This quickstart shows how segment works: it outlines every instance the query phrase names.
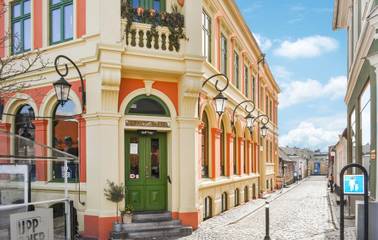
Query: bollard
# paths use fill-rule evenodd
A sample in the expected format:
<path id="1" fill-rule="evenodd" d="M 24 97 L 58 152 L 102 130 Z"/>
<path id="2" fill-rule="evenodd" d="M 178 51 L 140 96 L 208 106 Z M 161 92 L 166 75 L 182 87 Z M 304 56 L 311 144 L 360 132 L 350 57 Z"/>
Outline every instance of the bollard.
<path id="1" fill-rule="evenodd" d="M 270 202 L 266 201 L 265 211 L 266 219 L 266 234 L 264 240 L 271 240 L 270 236 L 269 235 L 269 203 Z"/>

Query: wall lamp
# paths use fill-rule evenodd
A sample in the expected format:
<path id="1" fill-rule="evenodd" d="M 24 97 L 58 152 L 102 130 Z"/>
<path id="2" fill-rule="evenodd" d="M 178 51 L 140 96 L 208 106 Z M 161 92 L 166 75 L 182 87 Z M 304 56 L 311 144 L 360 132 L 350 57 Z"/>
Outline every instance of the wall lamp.
<path id="1" fill-rule="evenodd" d="M 68 64 L 66 63 L 64 64 L 65 70 L 66 71 L 62 72 L 59 69 L 59 59 L 63 58 L 73 65 L 74 67 L 77 71 L 79 75 L 81 83 L 82 97 L 82 112 L 85 113 L 86 101 L 86 94 L 83 77 L 79 69 L 75 63 L 68 57 L 64 55 L 58 55 L 55 59 L 54 63 L 56 72 L 60 75 L 60 79 L 53 83 L 53 84 L 58 102 L 63 106 L 69 99 L 69 94 L 72 86 L 65 78 L 68 74 L 69 73 L 68 68 Z"/>
<path id="2" fill-rule="evenodd" d="M 218 77 L 222 77 L 225 78 L 227 82 L 225 86 L 222 88 L 219 87 L 219 79 L 216 79 L 215 86 L 216 90 L 218 91 L 218 95 L 213 98 L 213 99 L 215 102 L 216 111 L 219 116 L 220 116 L 224 113 L 226 104 L 228 99 L 223 94 L 223 92 L 227 89 L 229 85 L 229 81 L 228 77 L 224 74 L 216 74 L 206 79 L 202 85 L 203 88 L 211 79 Z M 200 98 L 198 101 L 198 106 L 200 105 L 199 102 L 200 102 Z"/>

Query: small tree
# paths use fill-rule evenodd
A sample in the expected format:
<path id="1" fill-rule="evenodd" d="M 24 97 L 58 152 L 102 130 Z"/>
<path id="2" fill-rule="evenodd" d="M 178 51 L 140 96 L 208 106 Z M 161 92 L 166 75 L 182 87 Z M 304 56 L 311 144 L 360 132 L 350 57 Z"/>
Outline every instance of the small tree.
<path id="1" fill-rule="evenodd" d="M 107 180 L 108 189 L 107 187 L 106 189 L 105 187 L 104 192 L 106 199 L 114 203 L 116 203 L 116 208 L 117 224 L 118 222 L 119 204 L 125 197 L 125 187 L 123 183 L 122 183 L 119 185 L 111 181 Z"/>

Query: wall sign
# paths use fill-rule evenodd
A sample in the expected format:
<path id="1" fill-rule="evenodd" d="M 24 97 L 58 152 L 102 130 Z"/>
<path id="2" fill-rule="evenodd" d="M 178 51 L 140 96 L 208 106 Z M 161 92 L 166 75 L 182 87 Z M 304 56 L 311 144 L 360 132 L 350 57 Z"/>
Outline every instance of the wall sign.
<path id="1" fill-rule="evenodd" d="M 146 127 L 163 128 L 169 128 L 170 126 L 171 125 L 167 122 L 157 121 L 148 121 L 130 120 L 126 120 L 125 123 L 126 126 L 133 127 Z"/>
<path id="2" fill-rule="evenodd" d="M 30 212 L 11 214 L 10 218 L 11 239 L 24 240 L 30 239 L 49 240 L 54 240 L 53 223 L 53 208 L 47 209 L 38 209 L 34 211 Z"/>
<path id="3" fill-rule="evenodd" d="M 363 195 L 365 190 L 364 187 L 364 175 L 344 175 L 344 185 L 343 190 L 344 188 L 344 194 L 349 195 Z"/>

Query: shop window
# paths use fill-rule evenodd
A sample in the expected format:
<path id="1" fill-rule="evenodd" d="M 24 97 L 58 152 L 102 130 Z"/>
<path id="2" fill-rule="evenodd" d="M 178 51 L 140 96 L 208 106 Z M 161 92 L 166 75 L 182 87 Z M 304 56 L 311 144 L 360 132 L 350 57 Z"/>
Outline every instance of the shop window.
<path id="1" fill-rule="evenodd" d="M 212 217 L 212 200 L 210 196 L 209 196 L 204 199 L 204 207 L 203 220 L 206 220 Z"/>
<path id="2" fill-rule="evenodd" d="M 221 196 L 221 211 L 223 212 L 227 211 L 228 201 L 228 196 L 227 192 L 223 192 Z"/>
<path id="3" fill-rule="evenodd" d="M 75 118 L 75 115 L 79 113 L 80 111 L 76 105 L 72 100 L 68 100 L 64 105 L 58 104 L 55 109 L 53 116 L 53 139 L 52 146 L 58 150 L 63 151 L 76 157 L 79 157 L 79 129 L 78 122 Z M 52 175 L 53 180 L 63 180 L 64 175 L 64 164 L 61 162 L 53 162 L 53 166 Z M 68 180 L 77 180 L 78 176 L 78 163 L 68 162 Z"/>
<path id="4" fill-rule="evenodd" d="M 50 43 L 55 44 L 71 40 L 73 39 L 74 20 L 73 15 L 73 0 L 50 0 Z"/>
<path id="5" fill-rule="evenodd" d="M 202 161 L 201 162 L 202 166 L 202 170 L 201 172 L 202 178 L 208 178 L 209 176 L 209 123 L 208 118 L 206 112 L 204 112 L 203 115 L 202 119 L 203 125 L 201 137 L 202 137 L 201 142 L 201 157 Z"/>
<path id="6" fill-rule="evenodd" d="M 12 44 L 11 50 L 13 54 L 17 54 L 31 50 L 31 0 L 21 0 L 15 1 L 11 4 L 11 27 L 12 37 L 11 46 Z"/>
<path id="7" fill-rule="evenodd" d="M 167 107 L 159 98 L 152 96 L 141 95 L 133 99 L 128 105 L 126 109 L 126 114 L 137 115 L 142 115 L 161 116 L 169 116 L 169 111 Z"/>
<path id="8" fill-rule="evenodd" d="M 226 135 L 225 130 L 224 123 L 222 120 L 221 124 L 221 128 L 220 145 L 220 174 L 221 176 L 225 176 L 226 165 L 225 164 L 226 155 L 225 150 L 225 139 Z"/>
<path id="9" fill-rule="evenodd" d="M 34 110 L 31 106 L 26 104 L 20 107 L 17 112 L 15 118 L 15 134 L 21 136 L 21 138 L 15 138 L 14 146 L 15 156 L 23 156 L 27 157 L 29 156 L 34 157 L 35 155 L 34 143 L 35 137 L 35 127 L 32 122 L 35 118 Z M 17 161 L 17 164 L 25 164 L 29 165 L 30 169 L 30 174 L 32 181 L 35 181 L 36 176 L 35 171 L 35 161 Z"/>
<path id="10" fill-rule="evenodd" d="M 157 11 L 157 12 L 164 11 L 165 11 L 166 7 L 165 8 L 166 2 L 166 0 L 131 0 L 131 1 L 133 8 L 136 8 L 141 7 L 145 9 L 153 9 Z"/>
<path id="11" fill-rule="evenodd" d="M 360 158 L 362 162 L 362 164 L 367 170 L 369 173 L 370 165 L 371 137 L 371 106 L 370 87 L 370 83 L 368 83 L 361 95 L 360 98 L 360 119 L 361 125 L 360 123 L 361 141 L 361 145 L 360 150 L 361 148 L 361 154 Z"/>
<path id="12" fill-rule="evenodd" d="M 235 207 L 239 205 L 240 205 L 240 201 L 239 194 L 240 192 L 238 188 L 236 188 L 234 192 L 234 205 Z"/>
<path id="13" fill-rule="evenodd" d="M 234 128 L 233 135 L 233 171 L 234 175 L 237 175 L 237 137 L 235 129 Z"/>
<path id="14" fill-rule="evenodd" d="M 211 19 L 208 13 L 204 10 L 202 12 L 202 31 L 203 55 L 209 63 L 210 61 L 211 63 Z"/>
<path id="15" fill-rule="evenodd" d="M 249 191 L 248 186 L 245 186 L 244 191 L 244 202 L 248 202 L 249 200 Z"/>

